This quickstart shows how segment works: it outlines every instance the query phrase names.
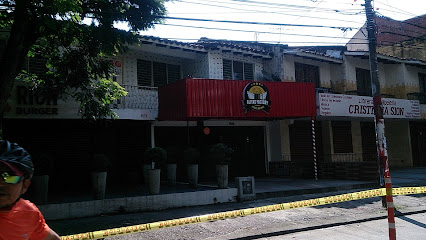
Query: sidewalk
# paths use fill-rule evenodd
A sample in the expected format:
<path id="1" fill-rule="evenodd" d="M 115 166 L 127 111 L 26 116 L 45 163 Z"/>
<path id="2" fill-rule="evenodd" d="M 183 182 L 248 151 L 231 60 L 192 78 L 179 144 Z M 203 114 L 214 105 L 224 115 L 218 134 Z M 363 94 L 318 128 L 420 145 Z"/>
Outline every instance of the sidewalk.
<path id="1" fill-rule="evenodd" d="M 104 200 L 93 200 L 89 194 L 84 195 L 60 196 L 53 196 L 54 202 L 59 202 L 38 206 L 48 220 L 63 219 L 94 216 L 104 214 L 125 213 L 157 210 L 180 207 L 196 206 L 230 202 L 236 202 L 238 191 L 234 182 L 230 182 L 228 189 L 219 189 L 212 183 L 200 183 L 197 189 L 190 188 L 187 184 L 179 183 L 174 186 L 161 185 L 160 195 L 148 195 L 146 188 L 142 186 L 119 186 L 109 188 Z M 365 188 L 377 188 L 379 183 L 370 181 L 339 180 L 333 179 L 321 179 L 317 180 L 311 179 L 275 178 L 262 178 L 260 179 L 255 179 L 255 185 L 256 199 L 263 199 L 268 198 L 318 193 Z M 426 168 L 411 168 L 391 171 L 392 182 L 394 187 L 411 186 L 421 185 L 426 183 Z"/>

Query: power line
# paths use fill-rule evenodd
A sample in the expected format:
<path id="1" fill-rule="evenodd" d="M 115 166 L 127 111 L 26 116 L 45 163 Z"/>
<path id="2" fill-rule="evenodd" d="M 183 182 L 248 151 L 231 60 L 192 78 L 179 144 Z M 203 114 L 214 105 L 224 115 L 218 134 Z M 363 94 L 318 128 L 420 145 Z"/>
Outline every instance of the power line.
<path id="1" fill-rule="evenodd" d="M 301 36 L 308 37 L 325 38 L 329 38 L 346 39 L 350 40 L 351 39 L 360 40 L 364 40 L 365 39 L 357 38 L 338 37 L 332 36 L 326 36 L 316 35 L 302 34 L 286 33 L 268 32 L 252 30 L 233 29 L 221 28 L 210 27 L 196 26 L 182 25 L 174 24 L 163 23 L 157 25 L 162 25 L 178 27 L 195 28 L 213 30 L 229 31 L 242 32 L 249 32 L 256 33 L 271 34 L 282 35 Z"/>
<path id="2" fill-rule="evenodd" d="M 263 8 L 284 9 L 290 11 L 305 11 L 308 9 L 312 9 L 313 7 L 297 5 L 267 3 L 265 2 L 257 2 L 260 4 L 254 5 L 253 6 L 253 1 L 248 1 L 244 0 L 244 2 L 245 6 L 250 7 L 259 7 Z M 211 3 L 215 3 L 231 5 L 236 5 L 241 6 L 241 3 L 230 3 L 229 1 L 225 2 L 221 2 L 213 1 L 209 0 L 208 3 L 195 2 L 191 2 L 187 0 L 182 0 L 179 2 L 194 4 L 210 6 L 218 7 L 229 8 L 229 7 L 221 5 L 221 6 L 209 4 Z M 317 11 L 321 10 L 321 11 L 329 13 L 331 12 L 336 13 L 347 14 L 346 11 L 365 11 L 362 9 L 341 9 L 343 10 L 336 9 L 320 8 L 316 8 Z M 249 4 L 252 3 L 251 5 Z M 285 6 L 287 7 L 282 7 Z"/>
<path id="3" fill-rule="evenodd" d="M 416 16 L 416 14 L 411 13 L 407 11 L 397 8 L 389 4 L 389 3 L 387 4 L 377 0 L 375 0 L 379 3 L 386 6 L 391 7 L 391 9 L 395 10 L 399 10 L 400 12 L 393 11 L 389 10 L 388 11 L 396 13 L 403 14 L 407 15 Z"/>
<path id="4" fill-rule="evenodd" d="M 215 5 L 208 4 L 208 6 L 218 7 L 230 9 L 235 10 L 241 10 L 238 12 L 226 12 L 225 14 L 231 14 L 242 13 L 257 13 L 262 14 L 266 13 L 271 14 L 281 14 L 279 15 L 285 14 L 285 16 L 301 17 L 314 19 L 318 19 L 332 21 L 337 21 L 351 23 L 359 24 L 363 24 L 363 22 L 353 21 L 348 20 L 325 17 L 317 17 L 300 15 L 296 14 L 292 14 L 274 11 L 269 11 L 253 10 L 249 10 L 238 8 L 227 7 L 223 6 Z M 193 14 L 224 14 L 224 13 L 223 12 L 219 13 L 215 12 L 201 13 L 200 12 L 194 13 L 184 12 L 186 13 L 177 13 L 175 12 L 171 14 L 175 14 L 177 15 L 186 14 L 184 15 Z"/>
<path id="5" fill-rule="evenodd" d="M 246 24 L 257 25 L 261 25 L 282 26 L 303 27 L 322 28 L 326 28 L 337 29 L 345 31 L 354 29 L 354 27 L 346 27 L 332 26 L 316 25 L 312 25 L 292 24 L 276 23 L 256 22 L 233 21 L 231 20 L 221 20 L 205 19 L 187 18 L 171 17 L 155 16 L 157 17 L 167 19 L 191 21 L 210 22 L 225 23 Z"/>

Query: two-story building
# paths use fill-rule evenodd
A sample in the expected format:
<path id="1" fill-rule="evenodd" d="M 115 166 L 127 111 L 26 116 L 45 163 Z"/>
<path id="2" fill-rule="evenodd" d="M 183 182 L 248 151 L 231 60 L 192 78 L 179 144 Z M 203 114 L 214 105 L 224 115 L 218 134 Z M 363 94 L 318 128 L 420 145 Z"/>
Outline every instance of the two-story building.
<path id="1" fill-rule="evenodd" d="M 47 154 L 53 160 L 51 166 L 51 191 L 65 191 L 69 194 L 88 190 L 88 185 L 91 157 L 95 151 L 101 151 L 111 158 L 113 167 L 109 174 L 109 184 L 139 183 L 142 179 L 140 165 L 145 149 L 151 146 L 176 147 L 182 150 L 188 146 L 198 147 L 203 155 L 200 164 L 200 181 L 211 181 L 214 177 L 214 165 L 206 159 L 208 145 L 223 141 L 235 150 L 235 156 L 230 168 L 230 177 L 243 176 L 263 177 L 270 175 L 314 178 L 314 161 L 317 161 L 319 178 L 375 178 L 377 173 L 377 158 L 371 93 L 369 81 L 369 60 L 365 45 L 351 41 L 345 46 L 299 48 L 277 45 L 204 39 L 194 43 L 185 43 L 142 35 L 139 46 L 131 46 L 129 53 L 112 58 L 116 74 L 115 80 L 125 88 L 128 94 L 112 106 L 120 119 L 113 121 L 106 121 L 102 128 L 96 127 L 78 117 L 78 103 L 64 99 L 43 99 L 17 80 L 5 115 L 4 134 L 6 138 L 20 143 L 34 155 Z M 385 121 L 390 167 L 426 166 L 425 155 L 426 107 L 422 98 L 425 90 L 426 63 L 421 60 L 379 54 L 379 74 L 385 114 Z M 178 180 L 185 181 L 183 157 L 179 160 Z M 315 141 L 316 159 L 312 149 Z M 357 36 L 354 41 L 360 41 Z"/>

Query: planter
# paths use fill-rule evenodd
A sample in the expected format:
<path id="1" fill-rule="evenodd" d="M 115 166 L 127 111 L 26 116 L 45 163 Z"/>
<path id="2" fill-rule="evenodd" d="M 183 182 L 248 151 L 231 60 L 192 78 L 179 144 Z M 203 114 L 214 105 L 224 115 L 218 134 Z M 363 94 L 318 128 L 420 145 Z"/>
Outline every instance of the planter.
<path id="1" fill-rule="evenodd" d="M 94 196 L 94 197 L 96 200 L 100 200 L 105 198 L 106 182 L 107 176 L 107 172 L 91 172 L 91 180 Z"/>
<path id="2" fill-rule="evenodd" d="M 224 189 L 228 188 L 228 165 L 216 165 L 216 172 L 218 187 L 222 189 Z"/>
<path id="3" fill-rule="evenodd" d="M 148 175 L 148 179 L 149 193 L 151 195 L 158 195 L 160 192 L 160 176 L 161 170 L 159 169 L 151 169 L 147 171 Z"/>
<path id="4" fill-rule="evenodd" d="M 171 185 L 176 185 L 176 174 L 177 164 L 173 163 L 175 164 L 167 164 L 167 182 Z"/>
<path id="5" fill-rule="evenodd" d="M 149 183 L 148 172 L 148 171 L 153 169 L 153 164 L 144 164 L 143 167 L 143 172 L 144 184 L 148 185 L 147 184 Z"/>
<path id="6" fill-rule="evenodd" d="M 38 176 L 33 176 L 32 181 L 31 179 L 33 191 L 33 199 L 34 203 L 42 205 L 42 204 L 46 204 L 48 200 L 48 194 L 49 176 L 47 175 L 42 175 Z"/>
<path id="7" fill-rule="evenodd" d="M 187 171 L 188 181 L 190 186 L 194 188 L 196 188 L 198 183 L 198 164 L 188 164 Z"/>

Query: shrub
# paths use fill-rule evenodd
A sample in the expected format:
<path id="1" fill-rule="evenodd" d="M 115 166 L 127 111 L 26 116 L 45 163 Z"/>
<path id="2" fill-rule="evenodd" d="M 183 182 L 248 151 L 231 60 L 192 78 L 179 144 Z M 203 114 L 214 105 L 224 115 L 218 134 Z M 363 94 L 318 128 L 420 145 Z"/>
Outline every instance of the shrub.
<path id="1" fill-rule="evenodd" d="M 151 148 L 148 148 L 144 153 L 144 163 L 147 164 L 151 164 L 153 161 L 155 164 L 155 168 L 156 168 L 160 169 L 165 163 L 167 160 L 167 153 L 163 148 L 159 147 L 155 147 Z"/>
<path id="2" fill-rule="evenodd" d="M 221 143 L 217 143 L 210 147 L 209 152 L 209 156 L 210 160 L 214 161 L 217 165 L 229 165 L 231 161 L 233 152 L 234 152 L 232 148 L 229 147 L 225 144 Z"/>
<path id="3" fill-rule="evenodd" d="M 192 147 L 188 147 L 184 152 L 184 158 L 186 163 L 191 164 L 197 164 L 199 162 L 200 156 L 200 151 L 197 149 Z"/>

